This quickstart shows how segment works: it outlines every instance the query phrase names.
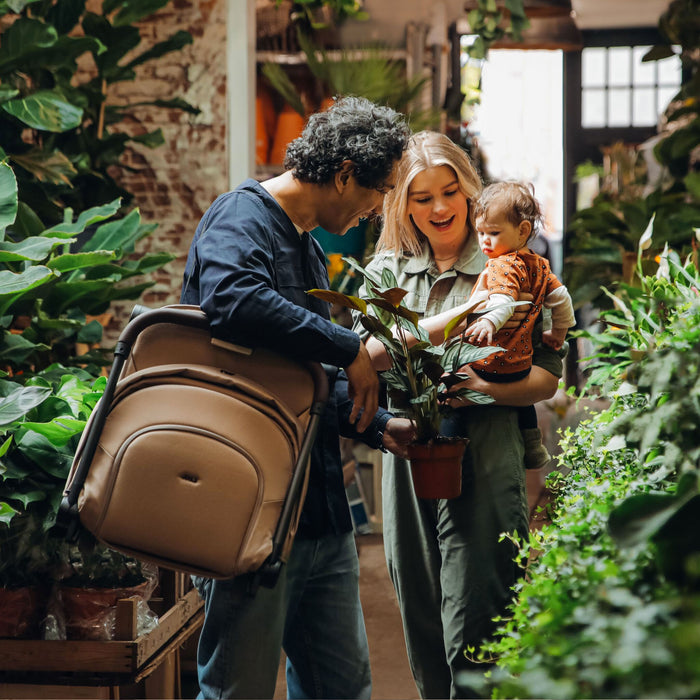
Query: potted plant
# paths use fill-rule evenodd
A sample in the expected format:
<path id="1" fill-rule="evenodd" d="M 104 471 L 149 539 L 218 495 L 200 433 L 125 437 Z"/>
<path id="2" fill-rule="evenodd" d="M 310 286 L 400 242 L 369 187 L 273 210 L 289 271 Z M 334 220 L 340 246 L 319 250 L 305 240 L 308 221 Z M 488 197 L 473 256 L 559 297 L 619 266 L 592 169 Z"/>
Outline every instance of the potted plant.
<path id="1" fill-rule="evenodd" d="M 157 620 L 157 616 L 149 608 L 147 602 L 157 584 L 157 567 L 111 549 L 98 542 L 90 533 L 83 531 L 77 543 L 62 542 L 61 547 L 60 583 L 54 599 L 54 617 L 61 637 L 78 640 L 108 641 L 115 638 L 118 600 L 137 597 L 137 627 L 139 635 L 149 631 Z"/>
<path id="2" fill-rule="evenodd" d="M 35 219 L 30 233 L 17 222 L 29 209 L 19 200 L 17 181 L 0 148 L 0 248 L 0 586 L 13 592 L 13 603 L 0 603 L 3 610 L 16 605 L 17 595 L 36 601 L 47 596 L 49 583 L 77 572 L 78 558 L 68 559 L 63 537 L 54 530 L 56 514 L 80 435 L 105 386 L 106 378 L 98 375 L 110 351 L 104 350 L 76 356 L 75 342 L 99 341 L 102 330 L 97 321 L 89 322 L 85 315 L 103 312 L 113 299 L 137 298 L 150 282 L 132 283 L 132 279 L 173 259 L 170 254 L 145 255 L 132 259 L 135 242 L 155 227 L 142 224 L 137 209 L 121 219 L 105 222 L 119 211 L 119 200 L 84 211 L 74 222 L 71 210 L 67 210 L 63 222 L 46 229 Z M 102 573 L 121 586 L 125 558 L 118 562 L 102 557 Z M 0 636 L 38 635 L 37 626 L 25 625 L 13 631 L 10 622 Z M 92 226 L 90 237 L 73 249 L 88 226 Z"/>
<path id="3" fill-rule="evenodd" d="M 419 315 L 401 303 L 407 292 L 399 287 L 392 271 L 384 270 L 379 280 L 351 258 L 343 258 L 348 265 L 364 276 L 367 297 L 347 295 L 337 291 L 314 289 L 307 293 L 331 303 L 347 307 L 361 314 L 361 325 L 384 345 L 392 364 L 391 368 L 381 373 L 393 406 L 413 421 L 416 431 L 416 442 L 408 447 L 416 494 L 422 498 L 454 498 L 461 492 L 461 462 L 467 442 L 466 438 L 448 438 L 440 435 L 441 420 L 451 411 L 450 399 L 466 398 L 475 403 L 490 403 L 494 399 L 480 392 L 456 385 L 469 378 L 459 370 L 465 365 L 483 358 L 497 351 L 497 347 L 477 347 L 466 342 L 463 335 L 455 335 L 455 330 L 474 309 L 462 312 L 447 324 L 442 344 L 432 344 L 427 332 L 419 323 Z"/>

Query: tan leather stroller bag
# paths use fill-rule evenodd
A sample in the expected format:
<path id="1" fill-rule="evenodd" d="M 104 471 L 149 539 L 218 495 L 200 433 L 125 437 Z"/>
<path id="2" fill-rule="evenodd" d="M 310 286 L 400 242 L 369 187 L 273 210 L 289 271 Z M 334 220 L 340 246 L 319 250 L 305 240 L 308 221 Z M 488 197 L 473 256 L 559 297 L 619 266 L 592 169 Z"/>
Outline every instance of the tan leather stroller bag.
<path id="1" fill-rule="evenodd" d="M 212 339 L 206 315 L 197 307 L 172 306 L 142 312 L 131 320 L 120 337 L 106 388 L 85 429 L 66 486 L 61 511 L 62 521 L 76 537 L 78 522 L 109 547 L 163 567 L 221 579 L 258 571 L 264 584 L 273 586 L 295 532 L 307 482 L 309 455 L 329 389 L 325 370 L 317 363 L 302 364 L 268 351 L 235 346 Z"/>

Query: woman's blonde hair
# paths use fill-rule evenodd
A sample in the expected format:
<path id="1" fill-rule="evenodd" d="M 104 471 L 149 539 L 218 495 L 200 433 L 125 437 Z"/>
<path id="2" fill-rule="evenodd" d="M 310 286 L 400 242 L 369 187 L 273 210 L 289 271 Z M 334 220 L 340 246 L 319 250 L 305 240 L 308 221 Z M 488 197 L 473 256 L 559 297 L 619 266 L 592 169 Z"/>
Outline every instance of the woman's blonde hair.
<path id="1" fill-rule="evenodd" d="M 389 250 L 397 254 L 406 254 L 419 255 L 422 249 L 424 237 L 411 220 L 408 211 L 408 191 L 411 183 L 418 174 L 429 168 L 446 165 L 453 170 L 457 178 L 460 190 L 469 201 L 475 199 L 481 191 L 482 183 L 466 152 L 446 136 L 438 132 L 422 131 L 412 135 L 407 149 L 399 162 L 395 188 L 386 195 L 384 203 L 383 212 L 384 225 L 376 246 L 376 251 Z M 470 235 L 474 230 L 473 207 L 469 207 L 468 225 Z"/>

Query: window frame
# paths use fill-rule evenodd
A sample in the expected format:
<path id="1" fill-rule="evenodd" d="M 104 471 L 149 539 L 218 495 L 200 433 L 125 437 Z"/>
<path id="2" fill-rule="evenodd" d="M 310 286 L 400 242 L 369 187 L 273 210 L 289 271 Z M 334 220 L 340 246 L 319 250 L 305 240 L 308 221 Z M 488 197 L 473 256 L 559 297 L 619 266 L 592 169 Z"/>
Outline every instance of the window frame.
<path id="1" fill-rule="evenodd" d="M 576 167 L 587 160 L 597 163 L 602 163 L 603 155 L 600 147 L 617 142 L 635 144 L 641 143 L 657 134 L 656 124 L 646 126 L 582 127 L 582 51 L 564 53 L 564 202 L 565 232 L 568 228 L 571 218 L 575 212 L 576 196 L 574 179 Z M 582 30 L 583 48 L 603 48 L 649 46 L 665 43 L 657 28 L 633 28 L 635 29 Z M 566 255 L 566 239 L 564 242 Z"/>

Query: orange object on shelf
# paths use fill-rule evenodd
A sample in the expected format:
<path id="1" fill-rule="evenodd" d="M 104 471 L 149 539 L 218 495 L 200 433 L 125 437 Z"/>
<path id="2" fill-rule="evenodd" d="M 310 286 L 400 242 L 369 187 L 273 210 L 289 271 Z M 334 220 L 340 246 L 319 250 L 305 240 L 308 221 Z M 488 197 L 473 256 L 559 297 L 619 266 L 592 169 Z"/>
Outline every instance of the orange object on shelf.
<path id="1" fill-rule="evenodd" d="M 331 107 L 335 102 L 335 98 L 327 96 L 322 99 L 319 107 L 319 111 L 325 111 Z"/>
<path id="2" fill-rule="evenodd" d="M 305 119 L 289 105 L 285 105 L 278 116 L 274 139 L 269 156 L 269 163 L 275 165 L 282 165 L 286 154 L 286 150 L 289 143 L 301 135 L 305 124 Z"/>
<path id="3" fill-rule="evenodd" d="M 263 165 L 268 163 L 270 142 L 270 138 L 266 128 L 265 122 L 263 101 L 260 96 L 256 96 L 256 129 L 255 133 L 256 141 L 256 165 Z"/>

